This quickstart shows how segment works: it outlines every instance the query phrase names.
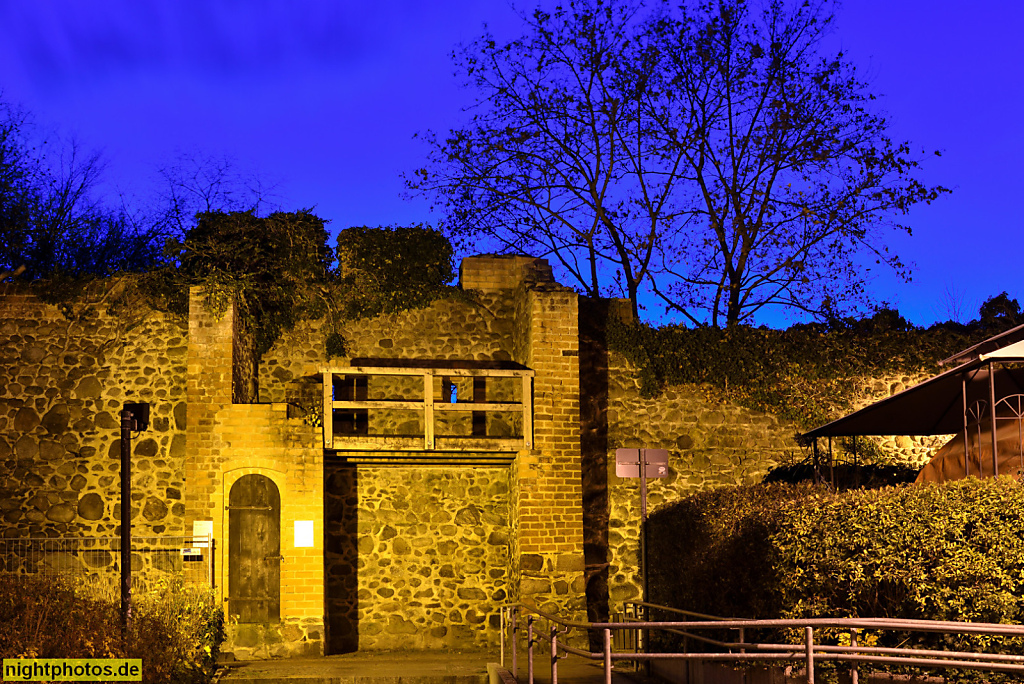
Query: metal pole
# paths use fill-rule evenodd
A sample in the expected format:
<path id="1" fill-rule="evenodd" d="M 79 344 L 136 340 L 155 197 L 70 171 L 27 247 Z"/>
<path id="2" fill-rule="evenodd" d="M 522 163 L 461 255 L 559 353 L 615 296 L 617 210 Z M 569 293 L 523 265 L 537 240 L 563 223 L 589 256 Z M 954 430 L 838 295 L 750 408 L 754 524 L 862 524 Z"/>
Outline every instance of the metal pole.
<path id="1" fill-rule="evenodd" d="M 646 469 L 646 457 L 644 449 L 638 449 L 638 460 L 640 468 L 640 500 L 641 518 L 640 541 L 642 582 L 642 596 L 645 603 L 649 601 L 648 590 L 647 545 L 647 530 L 646 526 L 647 512 L 647 492 Z"/>
<path id="2" fill-rule="evenodd" d="M 121 544 L 120 565 L 120 605 L 122 638 L 127 640 L 129 624 L 131 617 L 131 464 L 130 460 L 131 448 L 131 431 L 134 426 L 133 413 L 125 408 L 121 412 L 120 477 L 121 514 L 120 539 Z"/>
<path id="3" fill-rule="evenodd" d="M 851 662 L 850 677 L 851 675 L 851 684 L 859 684 L 859 673 L 856 661 Z M 850 630 L 850 639 L 851 647 L 857 648 L 858 644 L 857 638 L 858 630 L 854 628 Z"/>
<path id="4" fill-rule="evenodd" d="M 505 668 L 505 653 L 506 627 L 506 606 L 500 606 L 499 609 L 500 637 L 500 663 L 501 667 Z"/>
<path id="5" fill-rule="evenodd" d="M 816 436 L 813 442 L 813 484 L 820 484 L 821 479 L 820 475 L 819 462 L 818 439 Z"/>
<path id="6" fill-rule="evenodd" d="M 518 678 L 517 663 L 517 644 L 518 622 L 518 606 L 513 606 L 511 610 L 512 630 L 511 640 L 512 662 L 512 673 L 514 677 Z"/>
<path id="7" fill-rule="evenodd" d="M 969 445 L 967 397 L 967 380 L 966 373 L 962 377 L 963 413 L 964 447 L 964 454 L 965 476 L 969 476 Z"/>
<path id="8" fill-rule="evenodd" d="M 558 684 L 558 671 L 557 664 L 558 660 L 557 645 L 557 625 L 552 624 L 550 633 L 551 649 L 551 684 Z"/>
<path id="9" fill-rule="evenodd" d="M 813 628 L 809 626 L 805 628 L 805 648 L 807 675 L 807 684 L 814 684 L 814 666 L 813 643 Z"/>
<path id="10" fill-rule="evenodd" d="M 740 653 L 746 653 L 746 648 L 742 646 L 745 642 L 745 629 L 740 627 L 739 632 L 739 638 L 738 640 L 741 645 L 740 649 Z M 744 684 L 748 683 L 747 682 L 749 667 L 744 667 L 741 679 Z"/>
<path id="11" fill-rule="evenodd" d="M 216 590 L 216 542 L 212 535 L 210 537 L 210 578 L 211 590 Z"/>
<path id="12" fill-rule="evenodd" d="M 533 647 L 534 643 L 533 634 L 533 627 L 534 615 L 529 615 L 527 621 L 527 630 L 528 642 L 527 657 L 528 661 L 527 665 L 528 673 L 528 680 L 529 684 L 534 684 L 534 668 Z"/>
<path id="13" fill-rule="evenodd" d="M 988 365 L 989 373 L 990 409 L 991 422 L 992 455 L 994 476 L 998 478 L 998 467 L 996 421 L 994 363 L 990 360 Z"/>
<path id="14" fill-rule="evenodd" d="M 612 672 L 611 649 L 611 631 L 608 627 L 603 630 L 604 667 L 604 678 L 605 684 L 611 684 Z"/>
<path id="15" fill-rule="evenodd" d="M 831 486 L 834 491 L 836 487 L 834 467 L 834 459 L 832 445 L 832 438 L 831 434 L 828 438 L 829 460 L 830 476 Z"/>

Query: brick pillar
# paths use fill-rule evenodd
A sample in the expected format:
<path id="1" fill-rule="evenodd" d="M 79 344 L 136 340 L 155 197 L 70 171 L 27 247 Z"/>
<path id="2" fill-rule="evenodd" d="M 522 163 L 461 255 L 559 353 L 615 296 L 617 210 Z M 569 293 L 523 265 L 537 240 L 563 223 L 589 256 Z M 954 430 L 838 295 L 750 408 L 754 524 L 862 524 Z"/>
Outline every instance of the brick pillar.
<path id="1" fill-rule="evenodd" d="M 219 467 L 215 460 L 219 457 L 223 440 L 216 427 L 218 413 L 231 406 L 233 390 L 233 350 L 235 343 L 235 319 L 233 306 L 218 317 L 210 313 L 198 287 L 190 289 L 189 316 L 189 334 L 187 356 L 187 434 L 184 473 L 185 479 L 186 534 L 191 534 L 193 520 L 212 520 L 214 515 L 214 496 L 217 492 Z"/>
<path id="2" fill-rule="evenodd" d="M 555 284 L 536 288 L 522 287 L 517 291 L 515 349 L 516 360 L 534 370 L 534 449 L 518 453 L 512 472 L 514 540 L 512 590 L 518 599 L 570 615 L 577 620 L 586 619 L 583 538 L 583 513 L 580 445 L 578 299 L 574 292 Z"/>

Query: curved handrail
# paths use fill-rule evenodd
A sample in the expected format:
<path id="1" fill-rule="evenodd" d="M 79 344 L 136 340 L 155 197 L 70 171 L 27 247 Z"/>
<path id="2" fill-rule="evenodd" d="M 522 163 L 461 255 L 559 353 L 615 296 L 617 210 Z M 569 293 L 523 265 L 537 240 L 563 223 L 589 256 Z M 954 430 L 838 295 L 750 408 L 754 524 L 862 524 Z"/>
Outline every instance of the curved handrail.
<path id="1" fill-rule="evenodd" d="M 527 616 L 529 683 L 533 683 L 533 646 L 543 641 L 550 645 L 552 681 L 557 683 L 557 661 L 571 654 L 593 660 L 604 660 L 605 681 L 610 683 L 612 662 L 617 660 L 650 661 L 673 659 L 747 662 L 756 661 L 805 662 L 808 684 L 814 684 L 814 659 L 850 663 L 853 681 L 857 682 L 857 667 L 859 663 L 1014 672 L 1024 672 L 1024 655 L 916 649 L 857 645 L 857 634 L 861 629 L 907 632 L 931 632 L 1012 636 L 1024 636 L 1024 625 L 887 618 L 821 618 L 753 619 L 725 618 L 644 602 L 630 602 L 630 604 L 701 619 L 676 621 L 631 620 L 616 622 L 595 622 L 566 619 L 521 601 L 504 605 L 501 610 L 501 634 L 502 666 L 505 662 L 506 623 L 512 626 L 512 667 L 515 672 L 517 660 L 516 636 L 521 612 Z M 611 631 L 616 629 L 629 630 L 664 630 L 730 649 L 730 652 L 700 653 L 613 653 L 611 649 Z M 744 630 L 757 628 L 802 629 L 805 636 L 803 644 L 773 644 L 744 642 Z M 559 637 L 574 629 L 603 632 L 603 652 L 592 652 L 560 643 Z M 814 630 L 823 628 L 848 631 L 851 637 L 850 646 L 836 646 L 814 643 Z M 725 642 L 677 631 L 682 630 L 734 629 L 740 631 L 740 642 Z M 549 621 L 549 634 L 533 630 L 536 617 Z"/>

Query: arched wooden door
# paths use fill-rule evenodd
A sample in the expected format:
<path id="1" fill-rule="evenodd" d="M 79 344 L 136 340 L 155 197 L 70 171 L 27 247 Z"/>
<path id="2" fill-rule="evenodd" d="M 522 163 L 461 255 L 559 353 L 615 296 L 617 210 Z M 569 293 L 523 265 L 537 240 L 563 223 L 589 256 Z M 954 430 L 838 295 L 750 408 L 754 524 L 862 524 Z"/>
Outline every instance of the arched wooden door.
<path id="1" fill-rule="evenodd" d="M 229 615 L 242 623 L 262 623 L 280 620 L 280 496 L 276 485 L 270 478 L 256 473 L 242 477 L 232 485 L 229 496 Z"/>

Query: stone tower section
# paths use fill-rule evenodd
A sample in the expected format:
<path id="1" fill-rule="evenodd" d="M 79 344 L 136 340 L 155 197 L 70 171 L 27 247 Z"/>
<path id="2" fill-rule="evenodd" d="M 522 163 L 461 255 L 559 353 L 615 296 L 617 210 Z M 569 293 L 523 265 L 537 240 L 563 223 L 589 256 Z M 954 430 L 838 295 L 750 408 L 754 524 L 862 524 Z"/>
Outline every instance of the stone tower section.
<path id="1" fill-rule="evenodd" d="M 569 612 L 576 619 L 585 619 L 582 492 L 580 439 L 578 297 L 573 291 L 557 284 L 550 278 L 550 268 L 543 259 L 520 263 L 522 278 L 516 293 L 515 359 L 535 371 L 534 392 L 534 449 L 518 453 L 512 472 L 513 525 L 516 531 L 513 550 L 512 592 L 519 599 L 537 606 Z"/>
<path id="2" fill-rule="evenodd" d="M 322 654 L 324 636 L 323 519 L 324 488 L 322 437 L 319 429 L 290 416 L 287 403 L 240 403 L 255 397 L 254 360 L 232 306 L 218 316 L 207 309 L 205 297 L 196 289 L 191 290 L 187 374 L 188 421 L 185 466 L 186 531 L 197 521 L 208 521 L 217 540 L 216 585 L 228 618 L 228 649 L 241 658 Z M 249 577 L 263 577 L 256 587 Z M 243 517 L 251 513 L 259 519 Z"/>
<path id="3" fill-rule="evenodd" d="M 232 405 L 233 379 L 233 352 L 235 333 L 235 319 L 233 306 L 217 317 L 207 309 L 204 297 L 199 288 L 193 287 L 190 292 L 189 338 L 187 353 L 187 434 L 185 464 L 185 481 L 186 530 L 191 530 L 195 520 L 213 520 L 213 497 L 217 487 L 218 455 L 224 443 L 216 428 L 218 416 Z"/>

